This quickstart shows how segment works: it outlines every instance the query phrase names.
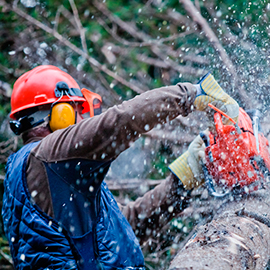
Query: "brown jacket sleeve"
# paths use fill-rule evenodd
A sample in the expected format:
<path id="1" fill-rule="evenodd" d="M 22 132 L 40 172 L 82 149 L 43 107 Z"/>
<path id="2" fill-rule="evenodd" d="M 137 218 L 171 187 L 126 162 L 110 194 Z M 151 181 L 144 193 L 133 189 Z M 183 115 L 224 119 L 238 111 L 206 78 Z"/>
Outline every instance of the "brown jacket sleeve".
<path id="1" fill-rule="evenodd" d="M 158 231 L 165 225 L 174 217 L 188 206 L 189 198 L 190 200 L 189 191 L 185 190 L 183 186 L 181 181 L 174 175 L 170 174 L 166 179 L 152 190 L 148 192 L 143 196 L 139 198 L 135 201 L 130 203 L 125 206 L 120 206 L 121 211 L 125 216 L 129 222 L 140 241 L 141 245 L 145 241 L 150 237 L 157 235 Z"/>
<path id="2" fill-rule="evenodd" d="M 187 115 L 191 110 L 195 97 L 195 90 L 190 83 L 188 88 L 179 87 L 178 85 L 159 88 L 143 93 L 128 101 L 124 101 L 121 105 L 115 106 L 100 115 L 80 122 L 63 130 L 59 130 L 54 132 L 42 140 L 42 141 L 33 151 L 38 159 L 50 162 L 75 158 L 81 158 L 95 160 L 104 160 L 113 158 L 129 147 L 130 142 L 134 141 L 142 134 L 150 130 L 156 125 L 173 119 L 179 115 Z"/>

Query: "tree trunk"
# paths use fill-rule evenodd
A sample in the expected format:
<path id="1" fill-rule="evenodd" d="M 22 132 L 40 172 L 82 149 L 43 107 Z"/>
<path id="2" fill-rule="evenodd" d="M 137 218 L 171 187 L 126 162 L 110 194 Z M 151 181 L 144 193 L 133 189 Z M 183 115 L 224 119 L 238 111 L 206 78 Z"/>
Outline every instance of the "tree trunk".
<path id="1" fill-rule="evenodd" d="M 190 269 L 203 270 L 210 269 L 227 270 L 232 269 L 236 270 L 249 269 L 270 269 L 270 203 L 269 188 L 257 191 L 249 195 L 234 197 L 229 197 L 220 201 L 219 199 L 211 198 L 210 205 L 214 210 L 213 219 L 204 225 L 198 225 L 192 237 L 177 254 L 171 263 L 169 270 L 185 270 Z"/>

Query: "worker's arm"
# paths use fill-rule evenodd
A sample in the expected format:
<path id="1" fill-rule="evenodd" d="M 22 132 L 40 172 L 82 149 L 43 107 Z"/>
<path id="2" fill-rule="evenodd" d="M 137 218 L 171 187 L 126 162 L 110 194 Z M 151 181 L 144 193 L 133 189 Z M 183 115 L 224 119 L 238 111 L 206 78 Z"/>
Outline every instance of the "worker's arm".
<path id="1" fill-rule="evenodd" d="M 42 142 L 34 149 L 35 155 L 39 159 L 51 162 L 52 161 L 65 160 L 71 158 L 82 158 L 92 160 L 98 160 L 102 161 L 114 158 L 127 148 L 129 147 L 130 143 L 134 141 L 142 134 L 149 131 L 158 124 L 162 124 L 173 119 L 179 115 L 186 115 L 191 112 L 196 94 L 196 88 L 191 84 L 187 83 L 173 86 L 164 87 L 152 90 L 137 96 L 129 101 L 125 101 L 120 105 L 115 106 L 98 116 L 80 122 L 63 130 L 56 131 L 42 140 Z"/>
<path id="2" fill-rule="evenodd" d="M 196 87 L 189 83 L 180 83 L 174 86 L 163 87 L 148 91 L 109 109 L 101 115 L 83 121 L 78 124 L 69 127 L 63 130 L 59 130 L 55 132 L 43 139 L 41 144 L 34 150 L 37 158 L 53 161 L 62 160 L 73 158 L 83 158 L 93 160 L 109 160 L 117 156 L 142 134 L 147 132 L 157 125 L 173 119 L 180 115 L 185 116 L 192 111 L 194 105 L 196 109 L 204 111 L 208 109 L 208 103 L 216 102 L 216 105 L 231 117 L 237 121 L 239 111 L 239 107 L 236 101 L 226 94 L 215 80 L 211 74 L 207 74 Z"/>
<path id="3" fill-rule="evenodd" d="M 160 229 L 165 225 L 174 217 L 185 209 L 188 205 L 189 199 L 190 199 L 189 194 L 184 188 L 183 184 L 181 182 L 174 174 L 170 174 L 164 181 L 153 189 L 148 192 L 142 197 L 139 198 L 135 201 L 130 203 L 125 206 L 120 206 L 121 211 L 125 216 L 131 225 L 135 233 L 141 244 L 145 241 L 150 237 L 156 236 Z"/>
<path id="4" fill-rule="evenodd" d="M 122 212 L 126 217 L 131 225 L 137 236 L 141 242 L 145 241 L 148 237 L 153 236 L 167 223 L 174 217 L 185 209 L 188 205 L 189 199 L 189 190 L 199 185 L 203 180 L 201 173 L 201 159 L 204 159 L 204 152 L 205 146 L 200 136 L 197 136 L 190 145 L 187 151 L 176 160 L 170 167 L 172 173 L 166 178 L 166 180 L 147 193 L 142 197 L 122 208 Z"/>

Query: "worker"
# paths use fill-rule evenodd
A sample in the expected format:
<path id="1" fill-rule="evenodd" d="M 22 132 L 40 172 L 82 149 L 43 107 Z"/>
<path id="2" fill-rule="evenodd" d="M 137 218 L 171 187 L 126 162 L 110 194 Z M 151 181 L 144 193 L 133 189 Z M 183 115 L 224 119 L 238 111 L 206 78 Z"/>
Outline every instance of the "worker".
<path id="1" fill-rule="evenodd" d="M 210 79 L 215 82 L 211 74 L 207 75 L 198 86 L 187 83 L 181 83 L 148 91 L 101 113 L 101 97 L 85 88 L 81 89 L 74 79 L 67 73 L 54 66 L 43 64 L 20 76 L 14 85 L 11 100 L 11 128 L 17 136 L 21 134 L 24 144 L 20 150 L 9 157 L 6 167 L 5 188 L 2 212 L 5 232 L 9 242 L 15 269 L 145 269 L 143 256 L 140 245 L 150 234 L 154 234 L 162 224 L 184 209 L 188 199 L 185 190 L 198 185 L 196 172 L 192 176 L 188 155 L 184 154 L 176 162 L 169 177 L 154 189 L 148 192 L 144 196 L 125 206 L 119 206 L 103 180 L 113 160 L 143 134 L 157 125 L 173 119 L 180 115 L 187 116 L 194 108 L 205 111 L 209 102 L 218 102 L 225 112 L 231 111 L 231 107 L 237 108 L 238 104 L 219 87 L 208 89 L 203 83 Z M 196 140 L 188 150 L 197 161 L 203 147 L 203 142 Z M 183 171 L 183 165 L 189 170 L 182 175 L 177 170 Z M 238 117 L 236 113 L 230 117 Z"/>

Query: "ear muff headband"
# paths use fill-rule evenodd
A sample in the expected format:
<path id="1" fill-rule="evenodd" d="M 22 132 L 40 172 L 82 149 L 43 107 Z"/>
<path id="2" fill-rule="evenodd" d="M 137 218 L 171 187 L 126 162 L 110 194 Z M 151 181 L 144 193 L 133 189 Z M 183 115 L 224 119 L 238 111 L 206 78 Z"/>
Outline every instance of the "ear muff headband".
<path id="1" fill-rule="evenodd" d="M 62 129 L 74 124 L 75 124 L 76 120 L 76 115 L 74 110 L 72 106 L 68 103 L 56 103 L 51 109 L 49 124 L 50 128 L 53 132 L 59 129 Z"/>

